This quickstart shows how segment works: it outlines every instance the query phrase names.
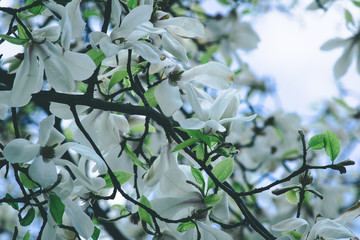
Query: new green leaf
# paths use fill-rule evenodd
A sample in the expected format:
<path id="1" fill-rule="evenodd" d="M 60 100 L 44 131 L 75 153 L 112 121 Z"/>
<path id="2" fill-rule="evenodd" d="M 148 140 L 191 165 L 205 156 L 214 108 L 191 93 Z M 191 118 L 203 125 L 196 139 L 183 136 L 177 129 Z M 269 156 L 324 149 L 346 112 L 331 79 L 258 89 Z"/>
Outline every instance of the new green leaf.
<path id="1" fill-rule="evenodd" d="M 221 195 L 217 194 L 211 194 L 207 196 L 206 196 L 204 200 L 204 203 L 207 205 L 215 205 L 221 201 L 222 197 Z"/>
<path id="2" fill-rule="evenodd" d="M 0 38 L 2 38 L 7 41 L 13 44 L 20 45 L 22 45 L 28 42 L 30 40 L 28 39 L 22 39 L 9 36 L 4 34 L 0 34 Z"/>
<path id="3" fill-rule="evenodd" d="M 314 149 L 321 149 L 325 147 L 325 134 L 320 134 L 313 136 L 309 141 L 308 146 L 309 144 L 309 148 Z"/>
<path id="4" fill-rule="evenodd" d="M 93 231 L 92 238 L 93 240 L 97 240 L 99 238 L 100 234 L 100 229 L 95 226 L 94 229 L 94 233 Z"/>
<path id="5" fill-rule="evenodd" d="M 196 168 L 195 169 L 192 165 L 191 167 L 191 172 L 197 183 L 199 183 L 201 185 L 202 191 L 204 191 L 205 185 L 205 181 L 201 172 L 201 171 Z"/>
<path id="6" fill-rule="evenodd" d="M 152 227 L 154 228 L 153 225 L 152 218 L 150 214 L 144 209 L 140 207 L 139 208 L 138 212 L 139 212 L 140 219 L 147 223 Z M 140 199 L 140 203 L 141 203 L 148 207 L 149 208 L 151 208 L 151 205 L 148 199 L 143 195 L 142 195 Z"/>
<path id="7" fill-rule="evenodd" d="M 122 171 L 115 171 L 113 172 L 120 184 L 123 184 L 129 180 L 133 175 L 134 174 Z M 107 172 L 104 178 L 105 182 L 106 180 L 106 185 L 102 188 L 113 188 L 113 185 L 109 174 Z"/>
<path id="8" fill-rule="evenodd" d="M 137 133 L 139 132 L 143 133 L 145 130 L 145 126 L 144 124 L 140 124 L 138 125 L 137 125 L 133 127 L 130 129 L 129 134 Z M 149 130 L 147 131 L 152 132 L 154 132 L 152 133 L 156 132 L 155 127 L 150 124 L 149 125 Z"/>
<path id="9" fill-rule="evenodd" d="M 30 225 L 33 221 L 35 217 L 35 210 L 32 206 L 28 211 L 24 218 L 22 218 L 20 219 L 20 223 L 22 226 L 26 226 Z"/>
<path id="10" fill-rule="evenodd" d="M 229 158 L 223 160 L 217 164 L 215 166 L 212 171 L 212 172 L 217 179 L 221 182 L 223 182 L 229 177 L 230 177 L 233 171 L 234 167 L 234 162 L 233 158 Z M 215 187 L 215 185 L 212 179 L 209 176 L 208 181 L 208 190 Z"/>
<path id="11" fill-rule="evenodd" d="M 192 221 L 188 221 L 190 222 L 185 222 L 180 224 L 177 229 L 177 231 L 182 232 L 188 231 L 189 230 L 195 227 L 196 226 L 194 222 Z"/>
<path id="12" fill-rule="evenodd" d="M 50 212 L 54 220 L 58 225 L 62 225 L 62 218 L 65 210 L 65 206 L 62 202 L 60 198 L 55 194 L 49 194 L 49 202 Z"/>
<path id="13" fill-rule="evenodd" d="M 193 138 L 186 140 L 175 147 L 172 151 L 173 152 L 175 152 L 182 149 L 187 147 L 191 145 L 197 143 L 195 142 L 199 142 L 199 139 Z"/>
<path id="14" fill-rule="evenodd" d="M 341 145 L 340 139 L 336 136 L 336 134 L 332 132 L 327 130 L 324 137 L 325 141 L 325 150 L 327 154 L 330 158 L 332 162 L 334 161 L 339 154 L 340 153 Z"/>

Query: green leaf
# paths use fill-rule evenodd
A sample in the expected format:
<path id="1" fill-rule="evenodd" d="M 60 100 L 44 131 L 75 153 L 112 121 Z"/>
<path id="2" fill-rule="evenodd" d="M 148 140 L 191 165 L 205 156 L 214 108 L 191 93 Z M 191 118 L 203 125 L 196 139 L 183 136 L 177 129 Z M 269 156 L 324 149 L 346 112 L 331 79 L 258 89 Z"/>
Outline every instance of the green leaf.
<path id="1" fill-rule="evenodd" d="M 177 231 L 182 232 L 188 231 L 189 230 L 197 226 L 195 224 L 193 221 L 188 221 L 190 222 L 184 222 L 179 225 L 177 229 Z"/>
<path id="2" fill-rule="evenodd" d="M 198 142 L 199 142 L 199 139 L 193 138 L 186 140 L 183 142 L 177 145 L 172 151 L 172 152 L 176 152 L 177 151 L 185 148 L 189 146 Z"/>
<path id="3" fill-rule="evenodd" d="M 49 194 L 49 202 L 50 212 L 54 220 L 58 225 L 62 225 L 62 218 L 64 213 L 65 207 L 60 198 L 56 194 L 52 193 L 53 194 Z"/>
<path id="4" fill-rule="evenodd" d="M 33 14 L 35 15 L 39 15 L 40 14 L 45 10 L 45 5 L 44 7 L 41 3 L 40 5 L 33 7 L 27 10 L 28 11 Z M 25 7 L 30 5 L 36 1 L 37 0 L 27 0 L 24 6 L 25 6 Z"/>
<path id="5" fill-rule="evenodd" d="M 297 190 L 291 190 L 287 192 L 286 195 L 286 199 L 287 199 L 289 203 L 293 204 L 297 204 L 298 203 Z"/>
<path id="6" fill-rule="evenodd" d="M 95 16 L 100 17 L 101 15 L 99 11 L 94 9 L 89 9 L 87 10 L 86 10 L 82 12 L 82 16 L 86 19 L 92 16 Z"/>
<path id="7" fill-rule="evenodd" d="M 154 229 L 151 215 L 144 209 L 140 207 L 139 208 L 138 212 L 139 212 L 140 219 L 147 223 Z M 146 198 L 143 194 L 140 199 L 140 203 L 141 203 L 148 207 L 149 208 L 151 208 L 151 204 L 147 198 Z"/>
<path id="8" fill-rule="evenodd" d="M 158 85 L 153 87 L 152 87 L 145 92 L 144 95 L 148 102 L 151 107 L 156 107 L 157 105 L 158 104 L 154 94 L 154 92 L 156 89 Z"/>
<path id="9" fill-rule="evenodd" d="M 19 24 L 17 24 L 18 31 L 18 35 L 20 39 L 29 40 L 29 38 L 27 34 L 26 33 L 25 29 Z"/>
<path id="10" fill-rule="evenodd" d="M 30 236 L 31 238 L 30 233 L 28 230 L 27 232 L 23 238 L 23 240 L 30 240 Z"/>
<path id="11" fill-rule="evenodd" d="M 94 229 L 94 231 L 91 237 L 92 237 L 93 240 L 97 240 L 99 238 L 100 234 L 100 229 L 95 226 Z"/>
<path id="12" fill-rule="evenodd" d="M 314 149 L 321 149 L 325 147 L 325 134 L 320 134 L 313 136 L 309 141 L 308 143 L 309 147 L 309 148 Z"/>
<path id="13" fill-rule="evenodd" d="M 113 74 L 111 78 L 108 86 L 108 90 L 109 90 L 116 84 L 122 80 L 129 75 L 128 74 L 128 73 L 125 67 L 121 69 Z"/>
<path id="14" fill-rule="evenodd" d="M 293 156 L 299 154 L 299 150 L 297 149 L 293 149 L 295 150 L 291 150 L 286 152 L 282 155 L 282 159 L 285 159 L 291 156 Z"/>
<path id="15" fill-rule="evenodd" d="M 218 0 L 218 2 L 224 5 L 231 5 L 232 3 L 232 1 L 230 0 Z"/>
<path id="16" fill-rule="evenodd" d="M 15 202 L 7 202 L 8 204 L 16 210 L 19 210 L 18 202 L 14 201 Z M 11 195 L 7 193 L 5 199 L 10 199 L 10 200 L 14 199 Z"/>
<path id="17" fill-rule="evenodd" d="M 233 171 L 234 167 L 234 162 L 233 158 L 229 158 L 223 160 L 214 166 L 212 172 L 217 179 L 221 182 L 223 182 L 229 177 L 230 177 Z M 215 184 L 209 176 L 208 181 L 208 190 L 215 187 Z"/>
<path id="18" fill-rule="evenodd" d="M 207 196 L 206 196 L 204 200 L 204 203 L 207 205 L 215 205 L 221 201 L 222 197 L 221 195 L 217 194 L 211 194 Z"/>
<path id="19" fill-rule="evenodd" d="M 128 155 L 135 165 L 139 166 L 146 170 L 146 165 L 142 162 L 140 161 L 136 155 L 132 150 L 131 146 L 128 144 L 126 144 L 125 149 L 124 149 L 127 155 Z"/>
<path id="20" fill-rule="evenodd" d="M 192 165 L 191 167 L 191 172 L 196 181 L 196 182 L 200 184 L 202 188 L 202 191 L 204 191 L 205 185 L 205 181 L 203 176 L 201 172 L 201 171 L 196 168 L 195 169 Z"/>
<path id="21" fill-rule="evenodd" d="M 339 154 L 340 153 L 341 145 L 340 139 L 336 136 L 336 134 L 332 132 L 327 130 L 324 137 L 325 141 L 325 150 L 327 154 L 330 158 L 332 162 L 334 161 Z"/>
<path id="22" fill-rule="evenodd" d="M 218 150 L 217 148 L 215 152 L 220 155 L 222 156 L 229 157 L 230 156 L 229 152 L 222 148 L 219 148 Z"/>
<path id="23" fill-rule="evenodd" d="M 210 137 L 206 134 L 203 133 L 199 130 L 186 130 L 186 131 L 191 137 L 200 139 L 206 144 L 210 147 L 211 147 L 211 141 Z"/>
<path id="24" fill-rule="evenodd" d="M 106 57 L 103 52 L 99 49 L 98 51 L 94 49 L 92 49 L 86 52 L 86 54 L 93 60 L 97 67 Z"/>
<path id="25" fill-rule="evenodd" d="M 120 184 L 123 184 L 129 180 L 133 175 L 134 174 L 122 171 L 115 171 L 113 172 Z M 113 188 L 113 185 L 110 177 L 108 173 L 105 174 L 104 180 L 106 181 L 106 185 L 102 188 Z"/>
<path id="26" fill-rule="evenodd" d="M 333 100 L 339 104 L 347 110 L 350 111 L 354 111 L 357 110 L 347 104 L 344 100 L 337 98 L 333 98 Z"/>
<path id="27" fill-rule="evenodd" d="M 28 42 L 30 40 L 28 39 L 22 39 L 9 36 L 4 34 L 0 34 L 0 38 L 2 38 L 7 41 L 13 44 L 20 45 L 22 45 Z"/>
<path id="28" fill-rule="evenodd" d="M 360 7 L 360 1 L 352 1 L 355 6 Z"/>
<path id="29" fill-rule="evenodd" d="M 344 13 L 345 19 L 347 23 L 352 23 L 350 24 L 354 25 L 354 21 L 351 13 L 346 9 L 345 8 Z"/>
<path id="30" fill-rule="evenodd" d="M 135 8 L 136 6 L 137 8 L 137 0 L 128 0 L 127 3 L 128 8 L 131 10 Z"/>
<path id="31" fill-rule="evenodd" d="M 20 173 L 20 179 L 22 183 L 26 188 L 31 189 L 35 189 L 39 187 L 38 185 L 33 182 L 33 181 L 29 179 L 25 173 L 21 172 Z"/>
<path id="32" fill-rule="evenodd" d="M 212 56 L 218 51 L 219 47 L 218 45 L 214 45 L 216 46 L 212 46 L 208 48 L 207 48 L 206 52 L 203 54 L 200 60 L 202 64 L 208 63 L 211 59 Z"/>
<path id="33" fill-rule="evenodd" d="M 35 210 L 32 206 L 28 211 L 24 218 L 22 218 L 20 219 L 20 223 L 22 226 L 26 226 L 30 225 L 33 221 L 35 217 Z"/>
<path id="34" fill-rule="evenodd" d="M 193 149 L 196 149 L 196 155 L 197 159 L 202 160 L 204 160 L 205 152 L 203 144 L 200 144 L 194 147 L 196 148 Z"/>
<path id="35" fill-rule="evenodd" d="M 131 128 L 129 132 L 129 134 L 137 133 L 139 132 L 143 133 L 145 130 L 145 126 L 144 124 L 140 124 L 138 125 L 137 125 Z M 156 131 L 155 127 L 150 124 L 149 125 L 149 130 L 147 131 L 155 133 Z"/>

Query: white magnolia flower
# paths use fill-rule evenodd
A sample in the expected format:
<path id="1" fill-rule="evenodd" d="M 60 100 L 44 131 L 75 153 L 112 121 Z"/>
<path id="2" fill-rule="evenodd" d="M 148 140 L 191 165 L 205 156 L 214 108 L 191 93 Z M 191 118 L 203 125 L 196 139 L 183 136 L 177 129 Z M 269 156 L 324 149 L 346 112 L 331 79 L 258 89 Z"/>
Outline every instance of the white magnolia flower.
<path id="1" fill-rule="evenodd" d="M 74 80 L 85 80 L 91 76 L 96 67 L 94 63 L 88 55 L 69 51 L 64 51 L 59 45 L 55 45 L 50 41 L 56 41 L 60 33 L 58 27 L 48 27 L 32 31 L 33 37 L 37 42 L 29 42 L 24 48 L 24 59 L 18 69 L 15 78 L 13 87 L 11 91 L 0 91 L 0 98 L 5 95 L 7 99 L 4 103 L 10 106 L 17 107 L 26 105 L 31 100 L 31 94 L 39 92 L 43 85 L 43 72 L 45 71 L 48 82 L 55 90 L 63 92 L 72 92 L 75 88 Z"/>
<path id="2" fill-rule="evenodd" d="M 168 68 L 170 71 L 168 75 L 168 79 L 164 80 L 156 89 L 154 93 L 156 99 L 161 109 L 166 116 L 170 116 L 180 109 L 183 104 L 181 98 L 180 89 L 184 89 L 186 84 L 192 81 L 195 81 L 210 87 L 217 89 L 226 89 L 233 83 L 234 79 L 234 73 L 225 65 L 221 63 L 215 62 L 209 62 L 209 63 L 197 66 L 185 71 L 182 73 L 176 70 L 172 69 L 170 64 Z"/>
<path id="3" fill-rule="evenodd" d="M 181 127 L 185 129 L 204 129 L 204 131 L 209 133 L 213 133 L 217 131 L 223 132 L 227 131 L 223 124 L 231 123 L 235 121 L 249 121 L 253 120 L 256 116 L 256 114 L 252 115 L 248 117 L 240 117 L 236 116 L 238 108 L 239 103 L 239 99 L 236 95 L 236 89 L 231 89 L 224 91 L 214 100 L 208 97 L 204 98 L 198 98 L 199 93 L 197 91 L 195 87 L 190 84 L 186 84 L 185 86 L 187 98 L 191 105 L 198 118 L 192 118 L 183 120 L 179 122 Z M 203 93 L 203 97 L 204 95 L 207 93 Z"/>
<path id="4" fill-rule="evenodd" d="M 110 35 L 110 38 L 107 34 L 100 32 L 93 32 L 90 34 L 91 44 L 94 49 L 98 49 L 97 44 L 104 53 L 106 57 L 110 57 L 116 55 L 122 49 L 132 49 L 146 60 L 152 63 L 156 63 L 160 62 L 163 58 L 163 54 L 155 47 L 151 44 L 145 41 L 137 41 L 141 38 L 149 34 L 148 32 L 138 28 L 144 23 L 148 23 L 151 17 L 153 7 L 149 5 L 142 5 L 135 8 L 127 15 L 124 18 L 121 22 L 121 25 L 115 27 Z"/>
<path id="5" fill-rule="evenodd" d="M 347 227 L 344 225 L 352 221 L 360 215 L 360 201 L 352 207 L 337 218 L 333 220 L 327 218 L 321 217 L 317 217 L 315 224 L 311 228 L 306 220 L 299 218 L 293 218 L 282 221 L 272 226 L 272 230 L 282 232 L 293 231 L 295 230 L 300 232 L 302 235 L 301 240 L 311 240 L 316 239 L 319 237 L 323 239 L 338 239 L 343 238 L 358 239 L 354 233 Z M 292 239 L 288 235 L 286 238 L 285 236 L 280 239 Z"/>
<path id="6" fill-rule="evenodd" d="M 68 149 L 74 143 L 69 143 L 61 144 L 66 138 L 52 126 L 55 122 L 55 117 L 51 115 L 40 122 L 39 137 L 38 143 L 34 144 L 25 139 L 17 139 L 13 140 L 6 145 L 3 151 L 4 158 L 11 163 L 24 163 L 33 161 L 28 169 L 28 173 L 31 179 L 45 188 L 50 186 L 56 182 L 57 178 L 57 170 L 53 159 L 59 159 Z"/>
<path id="7" fill-rule="evenodd" d="M 322 45 L 320 49 L 324 51 L 328 51 L 334 49 L 334 48 L 343 47 L 344 49 L 343 53 L 340 58 L 336 62 L 333 70 L 335 78 L 338 79 L 340 78 L 346 73 L 352 62 L 354 57 L 355 56 L 357 60 L 357 70 L 360 74 L 360 62 L 359 57 L 360 59 L 359 48 L 359 44 L 358 44 L 360 36 L 358 33 L 354 36 L 346 39 L 337 38 L 329 40 Z"/>

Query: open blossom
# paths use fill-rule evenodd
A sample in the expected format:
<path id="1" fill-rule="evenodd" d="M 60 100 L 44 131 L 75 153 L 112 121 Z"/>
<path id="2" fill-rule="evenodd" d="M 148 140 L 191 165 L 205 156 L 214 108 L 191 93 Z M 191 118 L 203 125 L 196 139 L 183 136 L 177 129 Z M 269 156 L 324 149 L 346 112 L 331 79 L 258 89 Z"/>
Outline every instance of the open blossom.
<path id="1" fill-rule="evenodd" d="M 314 225 L 311 228 L 306 220 L 299 218 L 293 218 L 282 221 L 272 226 L 272 230 L 284 232 L 296 230 L 302 234 L 301 240 L 311 240 L 316 239 L 319 237 L 322 239 L 330 239 L 349 238 L 354 240 L 358 238 L 356 236 L 345 224 L 349 223 L 360 215 L 360 202 L 357 202 L 356 204 L 337 218 L 333 220 L 319 216 L 317 217 Z M 283 236 L 277 239 L 292 239 L 292 237 L 288 235 Z"/>
<path id="2" fill-rule="evenodd" d="M 226 131 L 225 125 L 226 125 L 235 121 L 249 121 L 253 120 L 256 116 L 256 114 L 248 117 L 242 117 L 236 116 L 238 108 L 239 100 L 235 93 L 236 91 L 235 89 L 231 89 L 224 91 L 218 95 L 216 99 L 214 100 L 203 91 L 201 98 L 197 97 L 202 93 L 197 91 L 195 87 L 190 84 L 185 85 L 186 94 L 191 105 L 193 109 L 197 116 L 197 118 L 191 118 L 183 120 L 179 122 L 181 126 L 185 129 L 204 129 L 204 131 L 209 133 L 213 133 L 217 131 L 222 132 Z"/>
<path id="3" fill-rule="evenodd" d="M 166 70 L 170 70 L 168 74 L 168 79 L 164 80 L 156 89 L 154 94 L 157 101 L 160 107 L 165 115 L 169 116 L 173 115 L 176 111 L 180 109 L 183 104 L 181 98 L 180 89 L 184 89 L 186 84 L 190 82 L 195 81 L 210 87 L 217 89 L 226 89 L 233 83 L 234 79 L 234 75 L 232 71 L 225 65 L 217 62 L 209 62 L 209 63 L 197 66 L 185 71 L 182 74 L 180 71 L 172 69 L 171 64 Z"/>

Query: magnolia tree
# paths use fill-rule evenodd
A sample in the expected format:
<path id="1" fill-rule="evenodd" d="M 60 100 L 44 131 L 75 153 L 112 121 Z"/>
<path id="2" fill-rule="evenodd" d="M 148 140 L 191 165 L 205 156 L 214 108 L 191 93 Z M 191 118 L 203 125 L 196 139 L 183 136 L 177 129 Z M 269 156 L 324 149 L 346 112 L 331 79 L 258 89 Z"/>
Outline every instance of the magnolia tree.
<path id="1" fill-rule="evenodd" d="M 250 51 L 256 48 L 260 40 L 253 28 L 243 17 L 278 4 L 267 1 L 218 1 L 228 9 L 228 14 L 213 16 L 207 13 L 197 1 L 83 1 L 79 0 L 63 1 L 28 0 L 13 3 L 12 7 L 1 7 L 1 44 L 6 41 L 23 47 L 23 51 L 2 61 L 3 67 L 0 89 L 1 136 L 0 153 L 1 182 L 0 201 L 0 231 L 3 236 L 15 239 L 206 239 L 318 239 L 357 238 L 351 227 L 360 211 L 358 184 L 360 177 L 353 166 L 356 162 L 348 159 L 360 133 L 359 110 L 350 106 L 341 98 L 325 104 L 311 125 L 303 126 L 300 116 L 277 109 L 273 111 L 264 110 L 263 100 L 272 96 L 274 89 L 266 79 L 257 78 L 238 50 Z M 354 31 L 353 38 L 328 40 L 322 47 L 323 51 L 345 46 L 344 52 L 333 68 L 337 79 L 344 75 L 359 47 L 359 32 L 350 10 L 345 10 L 345 18 Z M 325 11 L 336 1 L 316 0 L 307 10 Z M 353 8 L 359 7 L 360 2 L 354 1 Z"/>

